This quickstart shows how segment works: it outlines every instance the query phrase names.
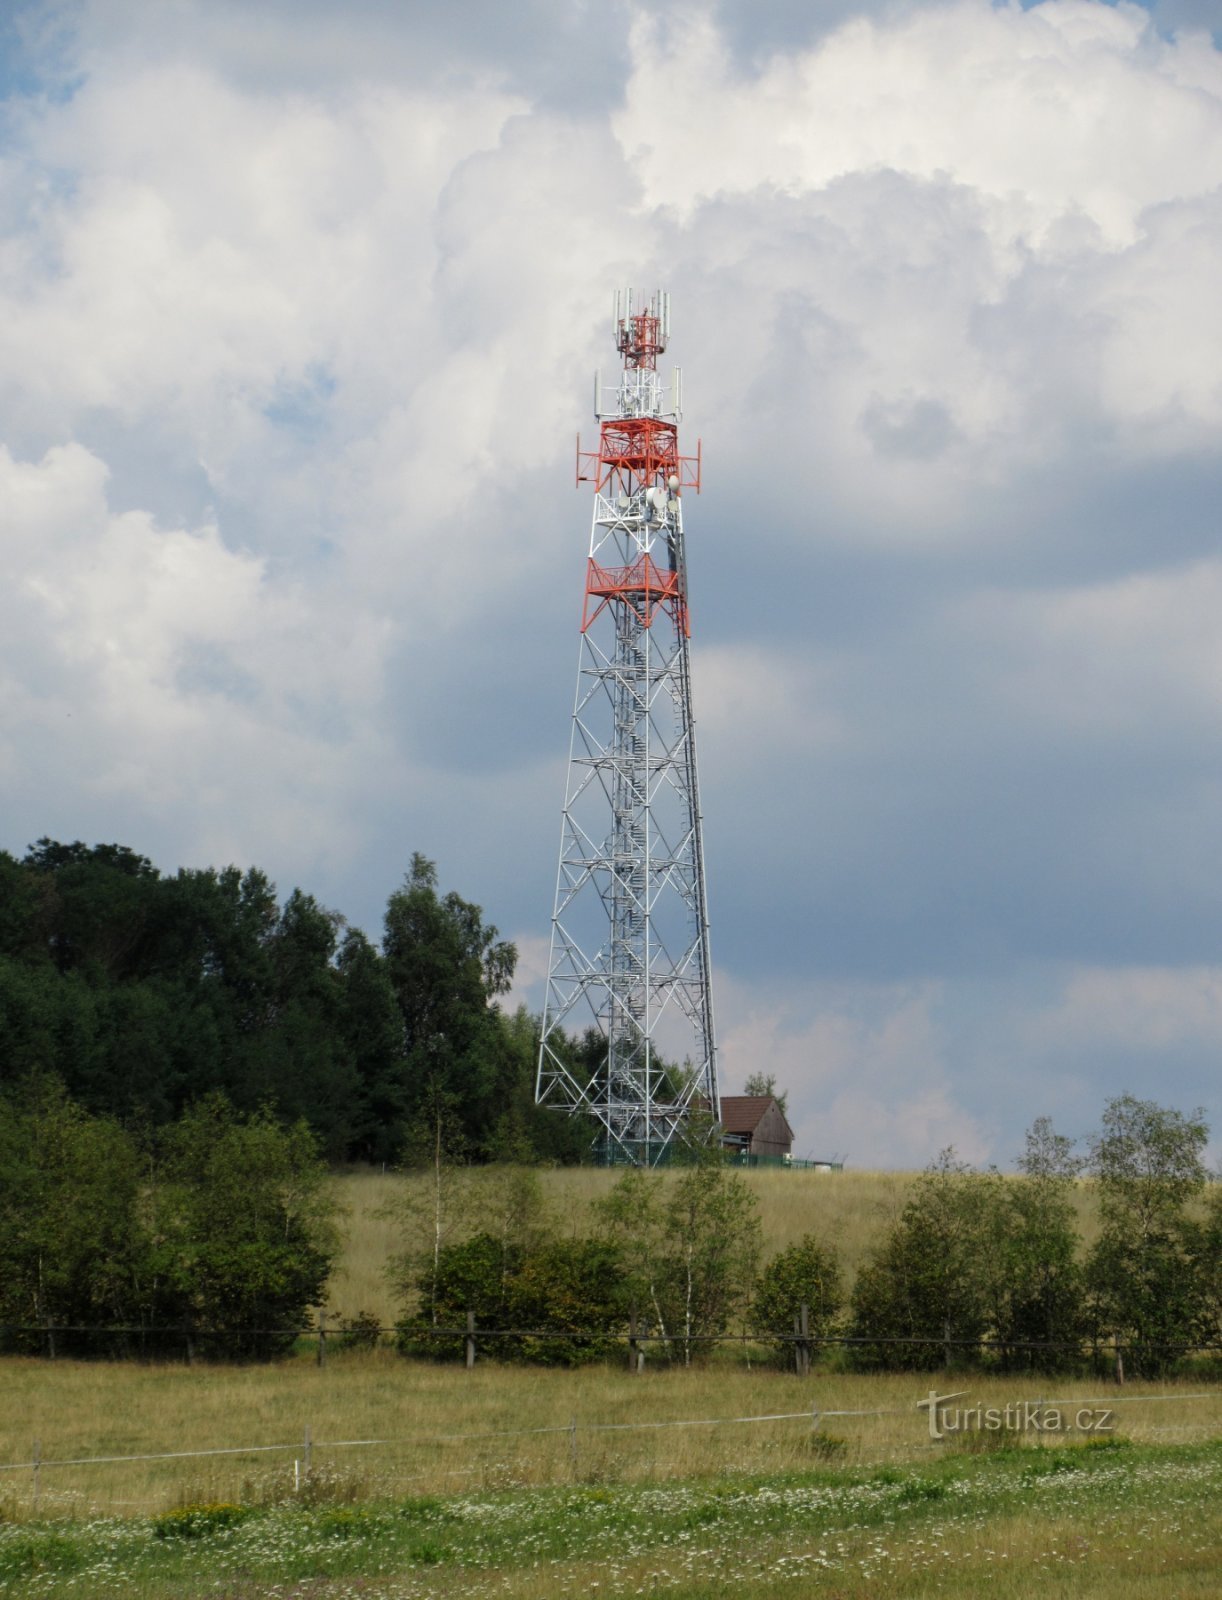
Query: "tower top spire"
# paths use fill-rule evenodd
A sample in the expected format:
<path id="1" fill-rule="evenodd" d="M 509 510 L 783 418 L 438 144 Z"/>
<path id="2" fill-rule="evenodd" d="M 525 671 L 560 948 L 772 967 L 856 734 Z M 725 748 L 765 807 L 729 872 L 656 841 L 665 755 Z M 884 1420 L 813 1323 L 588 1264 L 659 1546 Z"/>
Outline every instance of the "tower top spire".
<path id="1" fill-rule="evenodd" d="M 614 318 L 614 336 L 617 349 L 623 357 L 625 370 L 656 370 L 657 357 L 665 350 L 670 335 L 670 297 L 668 292 L 657 291 L 640 311 L 634 308 L 634 290 L 630 287 L 615 293 Z"/>

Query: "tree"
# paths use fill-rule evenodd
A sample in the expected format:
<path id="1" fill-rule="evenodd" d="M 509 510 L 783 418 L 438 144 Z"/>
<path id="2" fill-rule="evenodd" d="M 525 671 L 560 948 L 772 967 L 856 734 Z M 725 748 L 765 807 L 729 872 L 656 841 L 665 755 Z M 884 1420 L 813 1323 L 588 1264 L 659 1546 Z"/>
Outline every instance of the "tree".
<path id="1" fill-rule="evenodd" d="M 690 1366 L 695 1342 L 724 1332 L 732 1317 L 749 1304 L 758 1268 L 761 1234 L 756 1197 L 741 1177 L 727 1171 L 723 1164 L 701 1164 L 680 1173 L 673 1181 L 666 1196 L 662 1216 L 663 1252 L 663 1284 L 671 1309 L 671 1326 L 680 1339 L 684 1364 Z"/>
<path id="2" fill-rule="evenodd" d="M 748 1096 L 768 1096 L 774 1098 L 783 1115 L 787 1115 L 788 1091 L 778 1092 L 776 1075 L 770 1073 L 766 1074 L 761 1071 L 757 1071 L 748 1075 L 744 1087 L 744 1094 Z"/>
<path id="3" fill-rule="evenodd" d="M 549 1238 L 525 1252 L 508 1286 L 507 1312 L 511 1325 L 525 1330 L 537 1330 L 541 1337 L 524 1336 L 518 1350 L 524 1359 L 547 1365 L 574 1366 L 611 1357 L 630 1319 L 629 1292 L 619 1248 L 607 1241 L 594 1238 Z"/>
<path id="4" fill-rule="evenodd" d="M 525 1265 L 555 1241 L 538 1174 L 530 1168 L 503 1166 L 459 1168 L 442 1163 L 439 1132 L 438 1157 L 425 1175 L 426 1186 L 407 1189 L 386 1211 L 404 1228 L 404 1247 L 390 1262 L 387 1275 L 404 1313 L 396 1325 L 402 1352 L 455 1356 L 463 1341 L 439 1336 L 438 1330 L 461 1328 L 468 1313 L 502 1328 L 513 1325 L 513 1285 Z M 503 1342 L 497 1347 L 502 1355 L 521 1353 L 519 1345 Z"/>
<path id="5" fill-rule="evenodd" d="M 1072 1364 L 1084 1331 L 1083 1277 L 1077 1258 L 1079 1244 L 1072 1201 L 1073 1184 L 1082 1164 L 1073 1151 L 1073 1141 L 1055 1133 L 1049 1118 L 1040 1118 L 1028 1132 L 1018 1179 L 993 1187 L 984 1220 L 986 1247 L 982 1261 L 986 1298 L 999 1360 L 1006 1370 L 1018 1365 L 1049 1372 Z"/>
<path id="6" fill-rule="evenodd" d="M 88 847 L 79 841 L 67 846 L 43 837 L 27 853 L 24 864 L 43 884 L 49 924 L 46 929 L 50 953 L 60 971 L 87 970 L 118 980 L 137 971 L 145 958 L 154 888 L 159 875 L 149 860 L 118 844 Z"/>
<path id="7" fill-rule="evenodd" d="M 802 1305 L 808 1310 L 807 1330 L 812 1338 L 827 1336 L 842 1304 L 842 1282 L 839 1262 L 836 1250 L 808 1234 L 772 1258 L 762 1272 L 754 1298 L 753 1321 L 758 1332 L 773 1337 L 779 1355 L 788 1362 L 792 1353 L 791 1340 Z"/>
<path id="8" fill-rule="evenodd" d="M 0 1099 L 0 1322 L 44 1331 L 12 1334 L 13 1345 L 51 1355 L 96 1350 L 97 1341 L 81 1329 L 129 1322 L 137 1297 L 144 1245 L 138 1222 L 138 1200 L 142 1175 L 139 1154 L 132 1138 L 113 1119 L 89 1116 L 70 1101 L 57 1081 L 44 1079 L 30 1082 L 19 1099 Z"/>
<path id="9" fill-rule="evenodd" d="M 895 1225 L 859 1274 L 852 1294 L 852 1334 L 862 1342 L 861 1357 L 868 1364 L 900 1369 L 930 1369 L 950 1364 L 984 1336 L 989 1319 L 982 1270 L 988 1240 L 985 1196 L 991 1192 L 995 1176 L 977 1174 L 948 1148 L 919 1178 Z"/>
<path id="10" fill-rule="evenodd" d="M 1111 1337 L 1138 1372 L 1156 1374 L 1175 1362 L 1183 1349 L 1206 1337 L 1209 1287 L 1200 1250 L 1200 1230 L 1187 1214 L 1187 1204 L 1203 1190 L 1207 1178 L 1202 1156 L 1209 1137 L 1202 1110 L 1187 1115 L 1126 1094 L 1107 1102 L 1101 1130 L 1091 1144 L 1091 1165 L 1099 1188 L 1101 1229 L 1087 1265 L 1096 1338 Z"/>
<path id="11" fill-rule="evenodd" d="M 1202 1323 L 1203 1341 L 1213 1345 L 1215 1362 L 1222 1343 L 1222 1185 L 1215 1181 L 1212 1185 L 1206 1205 L 1205 1217 L 1198 1230 L 1196 1240 L 1196 1253 L 1203 1290 L 1204 1312 Z"/>
<path id="12" fill-rule="evenodd" d="M 404 1079 L 404 1045 L 403 1022 L 383 958 L 367 937 L 357 929 L 348 929 L 338 953 L 339 1005 L 338 1024 L 359 1084 L 351 1116 L 351 1156 L 370 1162 L 389 1162 L 400 1157 L 405 1134 L 408 1103 Z"/>
<path id="13" fill-rule="evenodd" d="M 476 1144 L 487 1138 L 497 1114 L 497 1015 L 490 1009 L 495 998 L 509 989 L 516 960 L 515 946 L 498 938 L 497 929 L 483 923 L 481 908 L 453 894 L 438 895 L 436 866 L 417 853 L 402 888 L 389 897 L 383 945 L 387 974 L 399 1005 L 404 1027 L 406 1098 L 413 1112 L 422 1099 L 426 1085 L 435 1081 L 458 1098 L 467 1135 Z"/>
<path id="14" fill-rule="evenodd" d="M 154 1241 L 153 1321 L 179 1326 L 211 1354 L 266 1358 L 289 1348 L 310 1307 L 323 1301 L 326 1281 L 338 1250 L 337 1206 L 315 1137 L 303 1121 L 285 1129 L 268 1109 L 245 1116 L 216 1094 L 190 1110 L 166 1137 L 164 1165 L 152 1195 L 151 1219 Z"/>
<path id="15" fill-rule="evenodd" d="M 664 1254 L 663 1219 L 663 1180 L 657 1172 L 629 1166 L 608 1193 L 594 1203 L 595 1234 L 616 1249 L 623 1266 L 625 1292 L 630 1312 L 636 1315 L 642 1326 L 652 1326 L 664 1338 L 668 1337 L 669 1310 L 664 1307 L 666 1268 Z"/>

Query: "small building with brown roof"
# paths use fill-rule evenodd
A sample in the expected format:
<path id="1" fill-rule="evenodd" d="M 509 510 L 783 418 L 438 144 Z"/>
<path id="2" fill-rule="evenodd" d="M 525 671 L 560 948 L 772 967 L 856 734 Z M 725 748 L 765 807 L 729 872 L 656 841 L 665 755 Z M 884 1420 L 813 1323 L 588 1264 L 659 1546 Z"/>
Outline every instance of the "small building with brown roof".
<path id="1" fill-rule="evenodd" d="M 722 1142 L 726 1149 L 749 1156 L 784 1158 L 790 1157 L 794 1134 L 776 1099 L 769 1095 L 755 1096 L 722 1096 L 720 1121 L 723 1132 Z"/>

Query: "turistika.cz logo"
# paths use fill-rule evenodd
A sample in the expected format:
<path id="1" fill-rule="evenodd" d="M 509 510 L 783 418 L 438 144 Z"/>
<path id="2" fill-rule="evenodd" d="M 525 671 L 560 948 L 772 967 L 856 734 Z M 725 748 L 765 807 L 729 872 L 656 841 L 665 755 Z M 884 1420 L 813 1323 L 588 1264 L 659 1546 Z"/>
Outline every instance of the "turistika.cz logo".
<path id="1" fill-rule="evenodd" d="M 979 1403 L 974 1406 L 955 1406 L 947 1403 L 965 1398 L 969 1391 L 960 1391 L 943 1395 L 931 1390 L 925 1399 L 917 1402 L 917 1409 L 927 1409 L 930 1437 L 935 1440 L 970 1431 L 1027 1433 L 1108 1432 L 1114 1429 L 1113 1412 L 1110 1408 L 1081 1406 L 1073 1413 L 1043 1400 L 1017 1401 L 998 1407 L 987 1407 Z"/>

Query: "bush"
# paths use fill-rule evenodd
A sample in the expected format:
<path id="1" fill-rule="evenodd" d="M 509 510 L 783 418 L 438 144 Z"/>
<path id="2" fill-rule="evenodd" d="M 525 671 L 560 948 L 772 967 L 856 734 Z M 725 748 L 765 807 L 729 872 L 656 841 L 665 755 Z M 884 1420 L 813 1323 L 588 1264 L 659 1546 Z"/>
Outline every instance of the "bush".
<path id="1" fill-rule="evenodd" d="M 753 1325 L 757 1331 L 774 1339 L 777 1356 L 785 1364 L 792 1363 L 795 1322 L 804 1303 L 808 1309 L 808 1331 L 812 1339 L 828 1334 L 840 1307 L 842 1296 L 840 1268 L 836 1252 L 808 1234 L 797 1243 L 775 1256 L 764 1269 L 757 1288 L 753 1308 Z"/>
<path id="2" fill-rule="evenodd" d="M 615 1348 L 615 1336 L 627 1327 L 627 1290 L 617 1248 L 607 1241 L 540 1239 L 531 1244 L 506 1243 L 485 1232 L 444 1248 L 421 1270 L 418 1281 L 422 1309 L 396 1324 L 401 1353 L 456 1359 L 464 1353 L 466 1313 L 474 1312 L 476 1327 L 523 1331 L 498 1337 L 486 1347 L 498 1359 L 523 1359 L 547 1365 L 575 1365 L 607 1357 Z"/>
<path id="3" fill-rule="evenodd" d="M 1206 1342 L 1217 1325 L 1217 1236 L 1187 1216 L 1187 1203 L 1203 1191 L 1207 1178 L 1202 1156 L 1209 1137 L 1202 1111 L 1186 1115 L 1125 1094 L 1106 1103 L 1102 1130 L 1092 1144 L 1092 1165 L 1099 1183 L 1101 1232 L 1087 1265 L 1096 1340 L 1110 1337 L 1124 1349 L 1131 1370 L 1152 1377 L 1165 1371 L 1182 1358 L 1184 1346 Z"/>
<path id="4" fill-rule="evenodd" d="M 574 1239 L 548 1242 L 523 1258 L 509 1288 L 509 1313 L 514 1325 L 552 1336 L 521 1341 L 520 1353 L 524 1358 L 547 1365 L 573 1366 L 607 1358 L 618 1350 L 617 1337 L 626 1331 L 628 1322 L 628 1290 L 619 1249 L 607 1241 Z"/>
<path id="5" fill-rule="evenodd" d="M 243 1117 L 218 1095 L 193 1108 L 169 1133 L 164 1184 L 154 1193 L 154 1323 L 181 1327 L 205 1355 L 265 1359 L 289 1349 L 308 1320 L 308 1308 L 320 1302 L 339 1244 L 334 1201 L 315 1139 L 303 1122 L 285 1130 L 267 1110 Z"/>
<path id="6" fill-rule="evenodd" d="M 360 1311 L 354 1317 L 344 1320 L 341 1324 L 338 1340 L 339 1348 L 346 1350 L 374 1350 L 380 1342 L 382 1327 L 380 1318 L 372 1312 Z"/>
<path id="7" fill-rule="evenodd" d="M 252 1513 L 246 1508 L 232 1503 L 207 1503 L 183 1506 L 153 1519 L 153 1530 L 156 1537 L 163 1540 L 194 1540 L 236 1525 Z"/>
<path id="8" fill-rule="evenodd" d="M 987 1327 L 985 1284 L 987 1195 L 994 1179 L 975 1174 L 948 1150 L 920 1177 L 895 1226 L 857 1278 L 852 1297 L 854 1337 L 863 1340 L 858 1358 L 862 1364 L 897 1370 L 931 1370 L 973 1356 L 970 1344 L 981 1339 Z"/>
<path id="9" fill-rule="evenodd" d="M 123 1352 L 123 1339 L 80 1332 L 93 1326 L 120 1324 L 133 1320 L 147 1246 L 139 1221 L 140 1161 L 134 1141 L 117 1123 L 106 1117 L 91 1117 L 70 1101 L 56 1082 L 29 1085 L 19 1101 L 0 1100 L 0 1322 L 44 1329 L 3 1335 L 9 1348 L 49 1355 Z"/>
<path id="10" fill-rule="evenodd" d="M 401 1353 L 453 1359 L 462 1355 L 465 1348 L 464 1330 L 468 1312 L 474 1313 L 477 1325 L 506 1327 L 509 1303 L 509 1282 L 521 1262 L 522 1248 L 483 1231 L 456 1244 L 445 1246 L 421 1269 L 416 1283 L 421 1302 L 419 1311 L 400 1320 L 396 1325 L 398 1347 Z M 511 1353 L 501 1340 L 496 1353 Z"/>

